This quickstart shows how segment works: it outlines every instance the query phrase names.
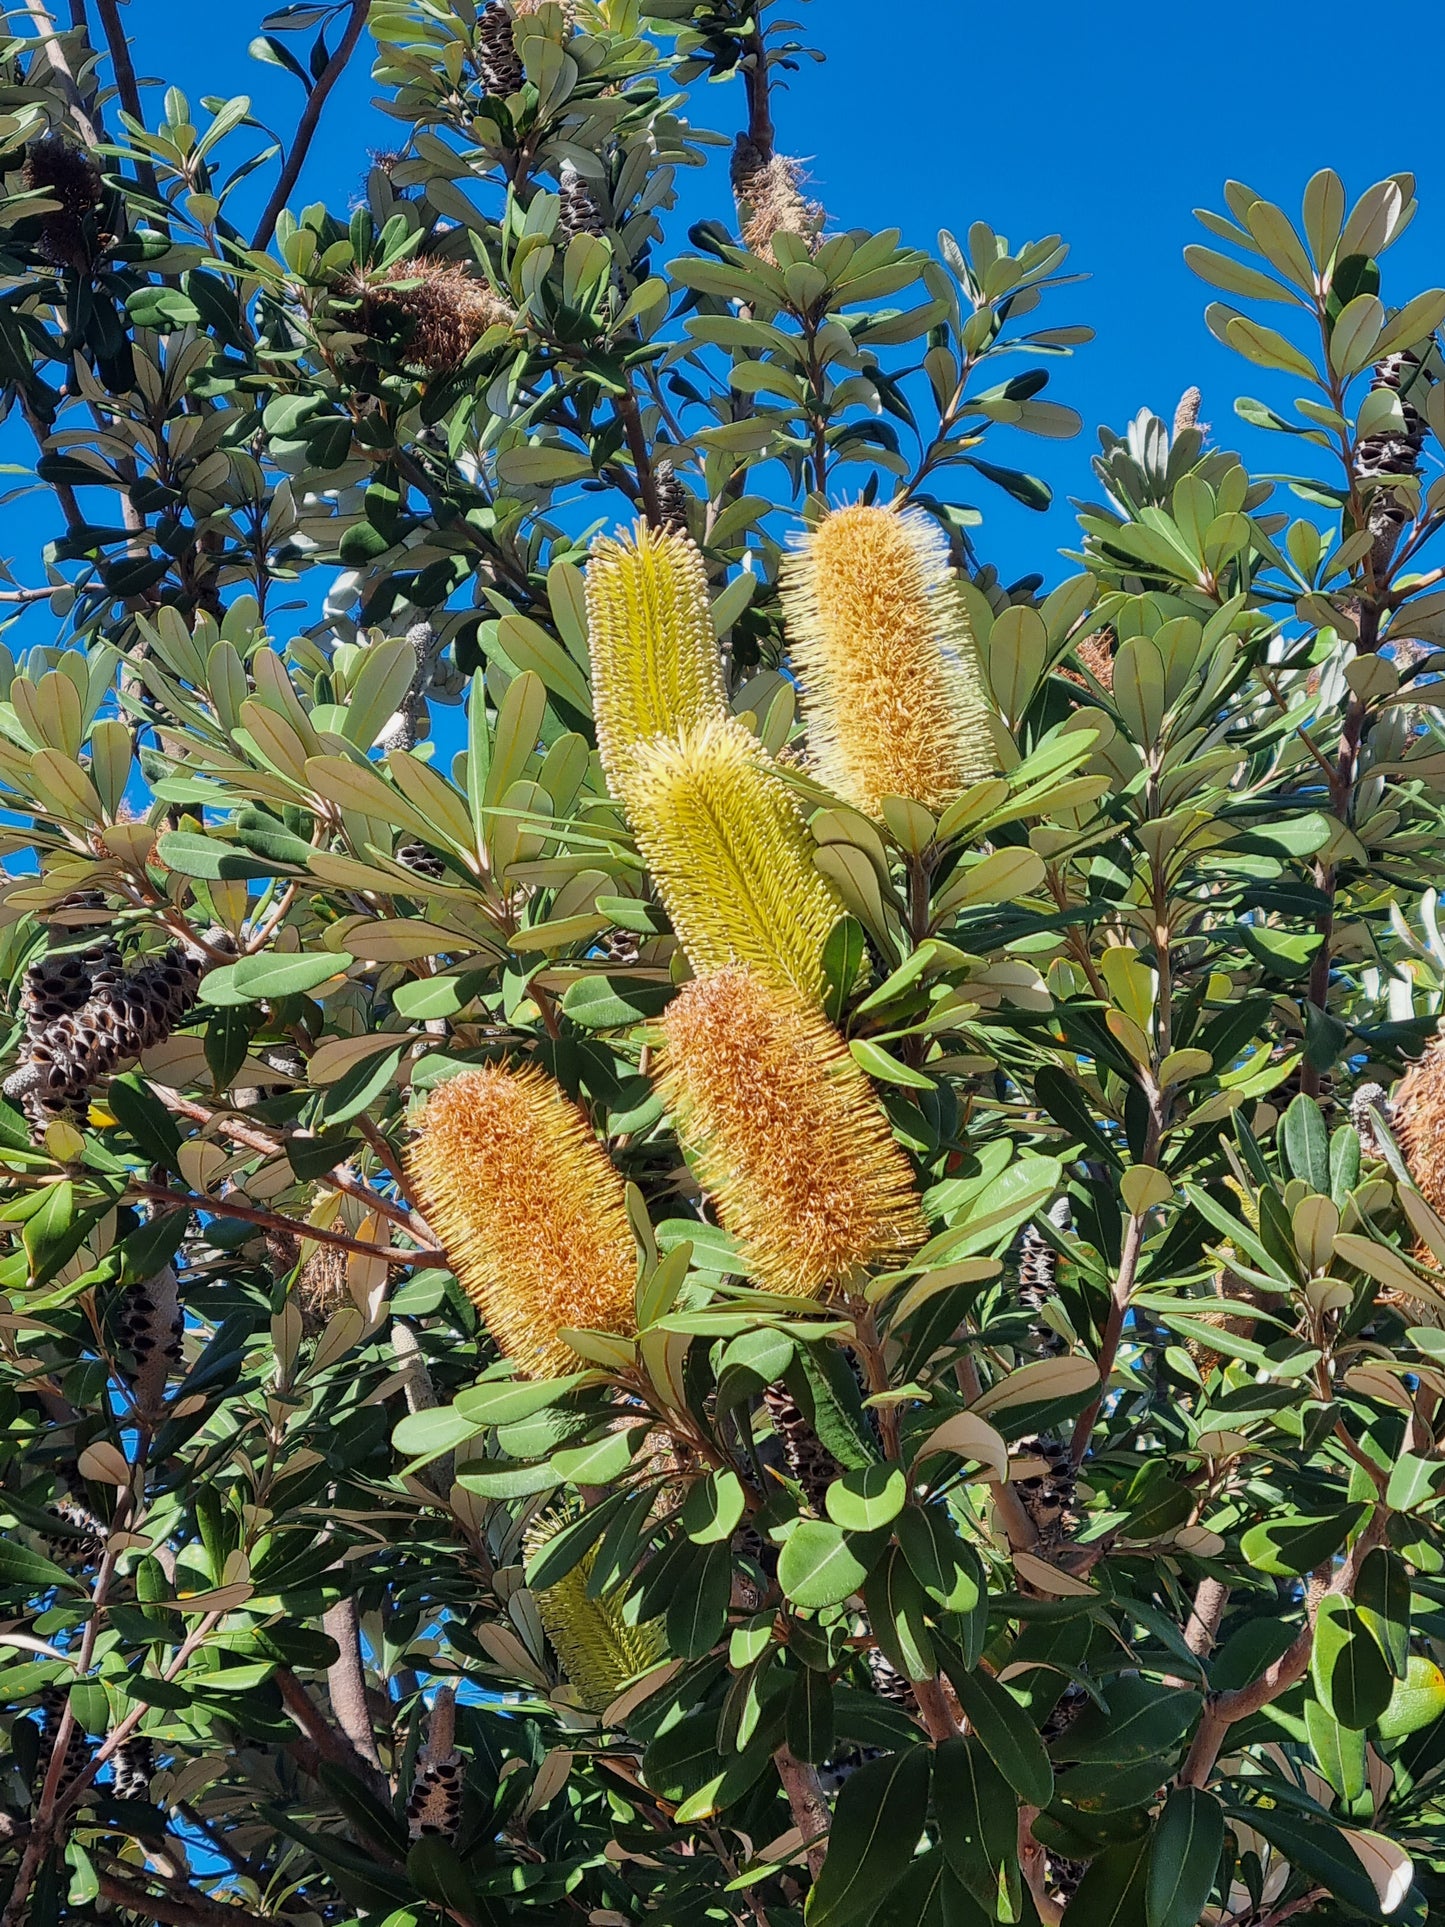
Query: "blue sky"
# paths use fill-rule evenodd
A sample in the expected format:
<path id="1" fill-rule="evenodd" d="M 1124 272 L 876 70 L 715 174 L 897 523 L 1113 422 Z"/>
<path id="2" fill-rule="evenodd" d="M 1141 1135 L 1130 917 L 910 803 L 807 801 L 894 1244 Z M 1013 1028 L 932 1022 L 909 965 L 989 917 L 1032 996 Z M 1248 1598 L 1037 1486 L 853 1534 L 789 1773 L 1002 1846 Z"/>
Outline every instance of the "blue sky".
<path id="1" fill-rule="evenodd" d="M 1089 323 L 1098 339 L 1054 367 L 1049 396 L 1080 409 L 1085 433 L 1063 445 L 1000 433 L 989 453 L 1042 474 L 1056 490 L 1051 513 L 1031 516 L 980 484 L 981 551 L 1010 575 L 1036 568 L 1057 579 L 1057 550 L 1074 539 L 1068 496 L 1094 492 L 1088 462 L 1099 422 L 1119 427 L 1143 404 L 1168 414 L 1184 388 L 1197 381 L 1216 435 L 1266 473 L 1287 454 L 1278 439 L 1243 429 L 1231 412 L 1240 391 L 1287 401 L 1292 385 L 1244 363 L 1209 337 L 1201 316 L 1210 295 L 1180 258 L 1185 242 L 1202 238 L 1191 208 L 1222 205 L 1221 184 L 1231 174 L 1297 211 L 1302 184 L 1319 165 L 1335 165 L 1352 193 L 1399 169 L 1417 172 L 1423 212 L 1387 261 L 1384 294 L 1392 302 L 1445 278 L 1445 164 L 1414 92 L 1408 35 L 1392 39 L 1383 67 L 1362 41 L 1360 11 L 1337 0 L 1257 0 L 1253 6 L 1175 7 L 1109 0 L 1089 6 L 965 7 L 960 0 L 787 0 L 777 11 L 801 16 L 805 37 L 826 51 L 827 65 L 805 64 L 776 104 L 780 147 L 803 158 L 836 227 L 901 225 L 908 240 L 931 248 L 940 225 L 962 230 L 981 217 L 1017 242 L 1057 231 L 1072 245 L 1071 267 L 1090 279 L 1056 294 L 1038 318 Z M 125 11 L 141 73 L 180 85 L 191 97 L 248 93 L 266 121 L 289 129 L 301 101 L 298 83 L 246 54 L 264 8 L 247 0 L 131 0 Z M 370 105 L 369 51 L 334 95 L 298 197 L 344 205 L 357 188 L 367 148 L 389 145 L 388 121 Z M 742 111 L 737 83 L 700 87 L 695 116 L 732 132 Z M 24 569 L 25 513 L 0 544 Z M 720 166 L 711 182 L 711 212 L 731 211 Z"/>

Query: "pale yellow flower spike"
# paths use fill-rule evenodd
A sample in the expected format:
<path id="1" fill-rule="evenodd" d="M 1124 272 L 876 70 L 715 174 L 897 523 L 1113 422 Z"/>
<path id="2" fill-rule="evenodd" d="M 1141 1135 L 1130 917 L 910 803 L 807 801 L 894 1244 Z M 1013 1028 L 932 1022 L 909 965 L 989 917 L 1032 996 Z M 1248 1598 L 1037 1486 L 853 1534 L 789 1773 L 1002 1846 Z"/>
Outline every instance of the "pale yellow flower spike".
<path id="1" fill-rule="evenodd" d="M 623 1180 L 567 1094 L 540 1069 L 489 1065 L 457 1075 L 432 1091 L 407 1161 L 422 1212 L 441 1241 L 459 1282 L 480 1311 L 496 1344 L 528 1376 L 558 1376 L 581 1368 L 581 1360 L 557 1336 L 559 1330 L 576 1327 L 629 1335 L 635 1327 L 636 1250 L 627 1218 Z"/>
<path id="2" fill-rule="evenodd" d="M 828 515 L 783 562 L 780 583 L 792 658 L 802 683 L 810 758 L 820 779 L 845 801 L 875 818 L 886 795 L 908 798 L 938 813 L 972 783 L 995 772 L 982 677 L 942 535 L 923 510 L 856 505 Z"/>
<path id="3" fill-rule="evenodd" d="M 640 523 L 630 537 L 598 537 L 592 545 L 586 581 L 592 697 L 600 756 L 614 789 L 627 753 L 650 739 L 725 717 L 728 713 L 702 555 L 686 534 L 652 531 Z"/>
<path id="4" fill-rule="evenodd" d="M 811 1004 L 822 1000 L 822 946 L 844 908 L 812 864 L 810 839 L 791 791 L 754 738 L 742 725 L 727 719 L 646 744 L 632 753 L 619 788 L 627 814 L 687 959 L 699 974 L 736 962 L 746 963 L 773 980 L 786 982 Z"/>
<path id="5" fill-rule="evenodd" d="M 536 1610 L 563 1672 L 586 1707 L 600 1714 L 632 1679 L 654 1667 L 665 1655 L 665 1637 L 660 1619 L 633 1625 L 626 1623 L 617 1591 L 595 1599 L 588 1595 L 587 1584 L 597 1554 L 594 1547 L 557 1583 L 533 1593 Z M 569 1521 L 566 1514 L 552 1514 L 535 1521 L 526 1534 L 525 1548 L 528 1561 Z"/>
<path id="6" fill-rule="evenodd" d="M 866 1266 L 904 1256 L 924 1241 L 926 1231 L 908 1160 L 896 1144 L 875 1095 L 838 1034 L 824 1018 L 748 970 L 731 968 L 686 984 L 663 1018 L 662 1094 L 723 1224 L 737 1242 L 754 1284 L 781 1293 L 814 1298 L 854 1286 Z"/>

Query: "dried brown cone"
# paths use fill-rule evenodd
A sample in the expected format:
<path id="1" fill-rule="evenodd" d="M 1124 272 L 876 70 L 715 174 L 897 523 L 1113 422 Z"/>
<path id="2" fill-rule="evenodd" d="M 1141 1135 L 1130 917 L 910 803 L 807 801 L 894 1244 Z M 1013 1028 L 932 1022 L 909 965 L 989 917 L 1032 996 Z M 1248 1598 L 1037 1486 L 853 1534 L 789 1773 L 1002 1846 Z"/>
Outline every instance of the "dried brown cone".
<path id="1" fill-rule="evenodd" d="M 1377 485 L 1369 488 L 1365 519 L 1375 539 L 1374 562 L 1377 573 L 1389 563 L 1400 535 L 1412 512 L 1412 492 L 1382 485 L 1387 478 L 1414 479 L 1420 472 L 1421 454 L 1428 427 L 1411 394 L 1423 398 L 1428 386 L 1418 357 L 1407 351 L 1386 356 L 1375 368 L 1370 392 L 1392 391 L 1400 395 L 1402 426 L 1362 438 L 1357 444 L 1354 468 L 1356 484 Z"/>
<path id="2" fill-rule="evenodd" d="M 1014 1474 L 1010 1481 L 1038 1534 L 1040 1551 L 1045 1554 L 1068 1541 L 1078 1524 L 1076 1479 L 1068 1447 L 1054 1439 L 1034 1435 L 1019 1442 L 1016 1451 L 1023 1462 L 1022 1475 Z"/>
<path id="3" fill-rule="evenodd" d="M 1114 668 L 1114 633 L 1106 628 L 1087 635 L 1075 645 L 1073 652 L 1077 660 L 1106 692 L 1112 692 Z M 1085 688 L 1089 687 L 1086 678 L 1073 669 L 1065 667 L 1061 672 L 1065 678 Z"/>
<path id="4" fill-rule="evenodd" d="M 399 844 L 395 852 L 395 860 L 423 880 L 440 882 L 446 879 L 446 867 L 442 859 L 424 844 L 412 841 Z"/>
<path id="5" fill-rule="evenodd" d="M 524 67 L 515 47 L 512 13 L 497 0 L 492 0 L 482 10 L 477 20 L 475 43 L 477 69 L 487 95 L 495 97 L 506 97 L 519 91 L 525 80 Z"/>
<path id="6" fill-rule="evenodd" d="M 420 1754 L 406 1810 L 409 1837 L 413 1842 L 426 1837 L 454 1838 L 460 1825 L 463 1775 L 463 1762 L 455 1747 L 455 1696 L 450 1686 L 439 1687 L 429 1716 L 427 1740 Z"/>
<path id="7" fill-rule="evenodd" d="M 1192 385 L 1182 395 L 1176 407 L 1173 419 L 1172 430 L 1173 439 L 1178 439 L 1186 430 L 1199 428 L 1199 414 L 1202 403 L 1202 393 L 1198 385 Z"/>
<path id="8" fill-rule="evenodd" d="M 669 458 L 663 456 L 654 463 L 653 474 L 654 489 L 662 530 L 672 533 L 689 534 L 688 506 L 693 498 L 677 477 L 675 466 Z"/>
<path id="9" fill-rule="evenodd" d="M 1248 1339 L 1254 1335 L 1257 1320 L 1233 1308 L 1241 1302 L 1263 1310 L 1269 1305 L 1268 1295 L 1225 1268 L 1214 1277 L 1216 1298 L 1230 1301 L 1230 1310 L 1217 1309 L 1208 1298 L 1190 1301 L 1190 1315 L 1199 1322 L 1219 1330 L 1222 1334 Z M 1228 1363 L 1229 1354 L 1215 1351 L 1199 1338 L 1191 1337 L 1185 1340 L 1185 1349 L 1202 1372 Z"/>
<path id="10" fill-rule="evenodd" d="M 392 344 L 406 365 L 434 375 L 454 368 L 493 327 L 514 327 L 516 311 L 482 278 L 457 263 L 423 256 L 400 261 L 381 271 L 358 273 L 348 278 L 345 290 L 359 301 L 358 325 L 364 334 Z"/>
<path id="11" fill-rule="evenodd" d="M 67 1702 L 67 1694 L 53 1683 L 43 1687 L 40 1696 L 43 1744 L 40 1759 L 40 1770 L 42 1781 L 47 1772 L 54 1742 L 58 1735 Z M 90 1762 L 91 1750 L 85 1734 L 78 1721 L 72 1718 L 64 1756 L 64 1761 L 56 1789 L 57 1801 L 68 1793 Z"/>
<path id="12" fill-rule="evenodd" d="M 606 224 L 600 207 L 587 181 L 572 162 L 564 161 L 560 170 L 558 190 L 561 202 L 557 228 L 557 238 L 564 243 L 583 234 L 599 236 L 604 233 Z"/>
<path id="13" fill-rule="evenodd" d="M 149 1802 L 150 1784 L 155 1768 L 152 1742 L 146 1735 L 132 1735 L 123 1742 L 113 1757 L 114 1778 L 112 1790 L 114 1799 L 125 1801 Z"/>
<path id="14" fill-rule="evenodd" d="M 787 1470 L 798 1484 L 809 1507 L 820 1518 L 826 1517 L 825 1500 L 829 1485 L 840 1476 L 841 1468 L 835 1457 L 821 1441 L 793 1395 L 783 1383 L 776 1383 L 766 1388 L 762 1396 Z"/>
<path id="15" fill-rule="evenodd" d="M 737 138 L 731 165 L 731 181 L 738 208 L 742 238 L 747 248 L 770 265 L 778 265 L 772 244 L 779 233 L 795 234 L 812 249 L 816 244 L 827 214 L 820 204 L 809 199 L 802 191 L 803 169 L 797 160 L 775 153 L 765 153 L 744 133 Z"/>
<path id="16" fill-rule="evenodd" d="M 168 1265 L 159 1273 L 130 1287 L 123 1295 L 116 1321 L 117 1343 L 133 1360 L 132 1386 L 138 1410 L 156 1413 L 163 1403 L 167 1381 L 181 1360 L 184 1325 L 175 1271 Z"/>
<path id="17" fill-rule="evenodd" d="M 346 1254 L 334 1245 L 320 1245 L 306 1261 L 297 1280 L 296 1293 L 302 1314 L 303 1330 L 307 1336 L 315 1336 L 348 1299 Z"/>
<path id="18" fill-rule="evenodd" d="M 47 134 L 29 145 L 22 177 L 26 190 L 59 204 L 43 219 L 40 250 L 56 265 L 84 268 L 88 261 L 86 218 L 99 207 L 104 193 L 101 171 L 90 155 L 54 134 Z"/>

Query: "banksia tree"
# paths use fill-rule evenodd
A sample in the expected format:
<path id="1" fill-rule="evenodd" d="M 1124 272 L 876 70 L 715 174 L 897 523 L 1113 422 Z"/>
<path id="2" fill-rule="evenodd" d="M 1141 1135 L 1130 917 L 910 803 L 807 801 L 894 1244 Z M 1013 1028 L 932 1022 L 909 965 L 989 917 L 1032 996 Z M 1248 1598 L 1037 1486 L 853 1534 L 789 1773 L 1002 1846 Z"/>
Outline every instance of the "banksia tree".
<path id="1" fill-rule="evenodd" d="M 823 946 L 843 908 L 811 861 L 811 846 L 800 810 L 787 784 L 748 731 L 739 722 L 720 720 L 642 745 L 631 755 L 618 785 L 632 827 L 689 962 L 703 972 L 740 962 L 773 981 L 788 984 L 806 1001 L 818 1002 L 822 991 Z"/>
<path id="2" fill-rule="evenodd" d="M 1243 1927 L 1434 1920 L 1445 1905 L 1445 1176 L 1439 1151 L 1445 654 L 1445 293 L 1394 279 L 1415 183 L 1309 180 L 1297 219 L 1234 180 L 1189 264 L 1218 290 L 1209 326 L 1248 360 L 1247 434 L 1291 432 L 1258 475 L 1227 445 L 1228 394 L 1104 430 L 1095 464 L 1063 445 L 1078 428 L 1062 240 L 1009 242 L 977 215 L 932 254 L 859 226 L 841 183 L 827 219 L 786 148 L 791 91 L 826 86 L 782 0 L 307 0 L 257 19 L 266 69 L 231 101 L 133 81 L 165 69 L 163 29 L 127 61 L 115 7 L 21 8 L 0 54 L 0 432 L 31 489 L 7 550 L 0 690 L 0 1927 L 107 1920 L 698 1923 L 823 1927 Z M 373 165 L 319 167 L 363 59 L 393 131 Z M 1041 509 L 1052 489 L 1078 511 L 1007 575 L 992 563 L 994 489 Z M 870 151 L 922 189 L 942 178 L 922 122 Z M 942 70 L 966 70 L 966 29 L 942 6 L 925 37 Z"/>
<path id="3" fill-rule="evenodd" d="M 592 700 L 600 755 L 614 787 L 623 780 L 631 752 L 653 740 L 724 719 L 728 715 L 718 648 L 712 623 L 704 561 L 683 525 L 680 531 L 655 532 L 644 524 L 617 538 L 599 536 L 592 545 L 587 573 L 587 607 Z"/>
<path id="4" fill-rule="evenodd" d="M 810 760 L 824 782 L 854 806 L 876 817 L 886 796 L 903 797 L 938 812 L 994 769 L 988 704 L 946 544 L 936 525 L 920 511 L 861 505 L 832 512 L 805 536 L 782 566 L 783 599 L 793 660 L 802 679 Z"/>
<path id="5" fill-rule="evenodd" d="M 850 1290 L 870 1266 L 901 1258 L 923 1241 L 924 1226 L 911 1174 L 870 1086 L 827 1020 L 761 973 L 733 966 L 685 986 L 667 1012 L 661 1089 L 723 1223 L 737 1241 L 751 1275 L 768 1290 L 812 1298 Z"/>
<path id="6" fill-rule="evenodd" d="M 621 1181 L 575 1105 L 540 1069 L 488 1065 L 447 1080 L 429 1098 L 409 1158 L 409 1169 L 428 1220 L 440 1235 L 453 1268 L 503 1352 L 528 1374 L 555 1375 L 576 1368 L 577 1357 L 558 1336 L 566 1328 L 625 1333 L 632 1329 L 637 1262 Z"/>

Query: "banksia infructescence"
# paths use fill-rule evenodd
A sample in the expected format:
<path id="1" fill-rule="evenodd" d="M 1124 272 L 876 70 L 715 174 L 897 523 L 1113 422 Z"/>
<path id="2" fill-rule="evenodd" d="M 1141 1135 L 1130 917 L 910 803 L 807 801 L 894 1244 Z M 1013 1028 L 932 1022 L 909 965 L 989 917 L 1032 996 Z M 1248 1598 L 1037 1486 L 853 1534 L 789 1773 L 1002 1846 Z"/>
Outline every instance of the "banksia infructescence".
<path id="1" fill-rule="evenodd" d="M 559 188 L 560 206 L 555 238 L 564 245 L 582 234 L 601 236 L 605 230 L 605 223 L 600 205 L 586 179 L 571 161 L 564 161 L 559 172 Z"/>
<path id="2" fill-rule="evenodd" d="M 169 1264 L 159 1273 L 128 1288 L 122 1297 L 115 1326 L 118 1345 L 130 1354 L 133 1362 L 132 1387 L 136 1406 L 143 1414 L 156 1415 L 163 1405 L 168 1378 L 181 1359 L 184 1324 L 175 1271 Z"/>
<path id="3" fill-rule="evenodd" d="M 148 1802 L 150 1797 L 150 1783 L 154 1773 L 154 1754 L 151 1740 L 146 1735 L 133 1735 L 122 1743 L 113 1757 L 114 1776 L 111 1794 L 118 1800 Z"/>
<path id="4" fill-rule="evenodd" d="M 624 1620 L 620 1596 L 613 1592 L 596 1599 L 588 1596 L 587 1583 L 597 1554 L 593 1548 L 557 1583 L 532 1593 L 537 1612 L 565 1676 L 589 1711 L 602 1713 L 632 1679 L 666 1657 L 666 1644 L 661 1623 L 655 1620 L 632 1626 Z M 526 1536 L 526 1551 L 529 1562 L 568 1521 L 567 1513 L 556 1513 L 535 1520 Z"/>
<path id="5" fill-rule="evenodd" d="M 789 984 L 810 1004 L 822 1000 L 822 948 L 843 907 L 812 864 L 810 840 L 791 792 L 756 741 L 741 724 L 725 719 L 638 747 L 629 755 L 619 786 L 626 813 L 692 969 L 702 974 L 735 963 L 747 965 L 772 981 Z"/>
<path id="6" fill-rule="evenodd" d="M 68 1702 L 68 1694 L 53 1682 L 42 1688 L 40 1698 L 43 1744 L 40 1756 L 39 1779 L 42 1786 L 47 1775 Z M 56 1800 L 68 1793 L 90 1763 L 91 1750 L 84 1731 L 73 1715 L 64 1751 L 64 1760 L 55 1790 Z"/>
<path id="7" fill-rule="evenodd" d="M 403 364 L 431 373 L 445 372 L 459 363 L 492 327 L 515 325 L 516 311 L 481 276 L 452 261 L 422 256 L 404 259 L 381 271 L 357 273 L 344 282 L 344 290 L 360 303 L 357 319 L 361 333 L 386 342 Z"/>
<path id="8" fill-rule="evenodd" d="M 734 967 L 691 982 L 674 999 L 663 1019 L 662 1093 L 724 1226 L 736 1240 L 754 1284 L 773 1291 L 812 1298 L 851 1288 L 867 1266 L 911 1252 L 926 1236 L 911 1170 L 862 1071 L 826 1019 L 756 973 Z"/>
<path id="9" fill-rule="evenodd" d="M 731 164 L 731 181 L 738 208 L 742 237 L 747 248 L 771 265 L 778 265 L 773 242 L 782 233 L 795 235 L 811 249 L 815 247 L 827 214 L 822 206 L 802 193 L 803 168 L 796 159 L 760 148 L 747 134 L 738 135 Z"/>
<path id="10" fill-rule="evenodd" d="M 124 1062 L 161 1043 L 193 1006 L 200 979 L 200 964 L 177 945 L 124 976 L 115 947 L 107 945 L 77 961 L 84 975 L 84 998 L 75 1004 L 81 986 L 69 968 L 53 970 L 48 963 L 33 965 L 21 998 L 28 1032 L 17 1069 L 3 1082 L 4 1095 L 20 1101 L 37 1135 L 53 1120 L 81 1109 L 92 1088 Z"/>
<path id="11" fill-rule="evenodd" d="M 499 0 L 492 0 L 482 10 L 477 19 L 475 42 L 477 69 L 486 92 L 491 96 L 504 97 L 519 91 L 525 80 L 523 65 L 515 49 L 512 15 Z"/>
<path id="12" fill-rule="evenodd" d="M 678 477 L 673 462 L 666 456 L 655 461 L 653 468 L 653 482 L 661 526 L 665 531 L 687 535 L 689 531 L 689 507 L 693 499 Z"/>
<path id="13" fill-rule="evenodd" d="M 430 1835 L 453 1839 L 460 1826 L 464 1764 L 455 1747 L 455 1692 L 447 1685 L 437 1690 L 430 1712 L 426 1742 L 419 1755 L 406 1810 L 409 1837 L 414 1842 Z"/>
<path id="14" fill-rule="evenodd" d="M 854 807 L 876 817 L 886 796 L 904 797 L 937 812 L 995 768 L 983 683 L 943 537 L 923 511 L 856 505 L 828 515 L 782 564 L 781 588 L 792 657 L 802 683 L 810 753 L 819 778 Z"/>
<path id="15" fill-rule="evenodd" d="M 41 253 L 59 265 L 82 267 L 88 254 L 85 219 L 99 207 L 104 191 L 100 169 L 89 153 L 54 134 L 46 134 L 31 144 L 26 156 L 22 179 L 27 192 L 58 204 L 42 218 Z"/>
<path id="16" fill-rule="evenodd" d="M 428 1101 L 407 1162 L 423 1212 L 442 1242 L 460 1284 L 477 1306 L 499 1348 L 529 1376 L 557 1376 L 580 1368 L 579 1359 L 556 1334 L 572 1327 L 627 1335 L 634 1329 L 637 1257 L 626 1211 L 624 1182 L 566 1093 L 540 1069 L 490 1065 L 460 1074 L 437 1087 Z"/>
<path id="17" fill-rule="evenodd" d="M 706 572 L 701 554 L 684 532 L 655 531 L 640 523 L 630 535 L 597 537 L 591 548 L 586 583 L 592 697 L 599 752 L 610 779 L 617 783 L 628 753 L 650 740 L 728 716 L 719 652 L 710 613 Z"/>

